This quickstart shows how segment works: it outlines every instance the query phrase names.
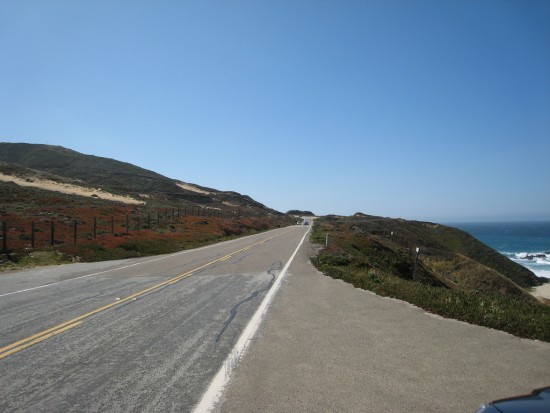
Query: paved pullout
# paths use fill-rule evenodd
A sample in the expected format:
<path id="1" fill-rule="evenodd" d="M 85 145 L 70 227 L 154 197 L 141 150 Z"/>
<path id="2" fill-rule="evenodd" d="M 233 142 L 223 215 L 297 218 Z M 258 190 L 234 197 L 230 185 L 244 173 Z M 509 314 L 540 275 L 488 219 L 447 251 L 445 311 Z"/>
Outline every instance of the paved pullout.
<path id="1" fill-rule="evenodd" d="M 308 261 L 314 247 L 305 243 L 290 268 L 267 317 L 245 356 L 236 369 L 224 395 L 214 410 L 223 412 L 474 412 L 482 402 L 530 391 L 535 388 L 550 385 L 550 343 L 521 339 L 502 332 L 438 317 L 398 300 L 380 297 L 319 273 Z"/>

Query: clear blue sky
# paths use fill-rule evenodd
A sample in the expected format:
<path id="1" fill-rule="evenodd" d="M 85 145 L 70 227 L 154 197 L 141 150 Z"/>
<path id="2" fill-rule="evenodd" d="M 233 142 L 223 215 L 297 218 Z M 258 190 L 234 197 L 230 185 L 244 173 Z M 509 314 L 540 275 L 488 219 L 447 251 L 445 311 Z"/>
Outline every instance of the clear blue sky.
<path id="1" fill-rule="evenodd" d="M 176 179 L 220 189 L 241 192 L 277 210 L 308 209 L 318 214 L 352 214 L 359 211 L 375 215 L 444 222 L 482 220 L 550 220 L 550 0 L 442 0 L 222 1 L 0 0 L 0 141 L 56 144 L 84 153 L 126 161 Z"/>

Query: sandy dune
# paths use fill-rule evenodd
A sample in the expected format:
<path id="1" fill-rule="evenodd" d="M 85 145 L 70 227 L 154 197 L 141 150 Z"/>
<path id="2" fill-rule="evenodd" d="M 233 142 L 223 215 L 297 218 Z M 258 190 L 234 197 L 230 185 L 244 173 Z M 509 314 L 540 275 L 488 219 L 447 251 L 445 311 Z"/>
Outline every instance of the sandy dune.
<path id="1" fill-rule="evenodd" d="M 538 287 L 533 288 L 531 292 L 531 294 L 537 297 L 545 298 L 549 300 L 550 300 L 550 283 L 546 283 Z"/>
<path id="2" fill-rule="evenodd" d="M 176 183 L 177 185 L 183 189 L 190 191 L 199 193 L 204 194 L 210 194 L 210 192 L 203 190 L 194 186 L 190 184 L 182 183 Z"/>
<path id="3" fill-rule="evenodd" d="M 29 180 L 11 175 L 0 173 L 0 181 L 11 182 L 21 186 L 32 187 L 69 194 L 91 197 L 93 196 L 102 199 L 121 202 L 128 204 L 142 204 L 145 202 L 134 199 L 128 196 L 115 195 L 97 188 L 97 189 L 78 186 L 70 184 L 62 183 L 44 179 L 29 178 Z"/>

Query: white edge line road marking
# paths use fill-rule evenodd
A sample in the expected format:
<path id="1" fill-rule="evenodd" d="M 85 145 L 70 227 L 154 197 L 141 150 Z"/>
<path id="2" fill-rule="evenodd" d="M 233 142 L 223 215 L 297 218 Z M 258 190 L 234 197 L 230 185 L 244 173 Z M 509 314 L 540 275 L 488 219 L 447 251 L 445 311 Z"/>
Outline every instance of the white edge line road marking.
<path id="1" fill-rule="evenodd" d="M 70 281 L 73 281 L 106 273 L 153 262 L 155 261 L 173 257 L 179 255 L 188 253 L 194 251 L 211 248 L 217 245 L 219 245 L 233 242 L 257 235 L 259 234 L 252 234 L 254 235 L 247 236 L 205 246 L 194 249 L 181 251 L 176 253 L 155 258 L 145 261 L 102 271 L 77 277 L 64 280 L 43 285 L 20 290 L 2 294 L 0 294 L 0 298 L 3 297 L 44 288 L 49 287 Z"/>
<path id="2" fill-rule="evenodd" d="M 232 372 L 244 354 L 257 330 L 262 320 L 273 297 L 280 287 L 283 278 L 310 230 L 310 226 L 281 272 L 264 298 L 262 302 L 252 317 L 235 345 L 225 360 L 220 369 L 214 377 L 199 403 L 194 409 L 193 413 L 207 413 L 212 411 L 220 399 L 230 379 Z"/>

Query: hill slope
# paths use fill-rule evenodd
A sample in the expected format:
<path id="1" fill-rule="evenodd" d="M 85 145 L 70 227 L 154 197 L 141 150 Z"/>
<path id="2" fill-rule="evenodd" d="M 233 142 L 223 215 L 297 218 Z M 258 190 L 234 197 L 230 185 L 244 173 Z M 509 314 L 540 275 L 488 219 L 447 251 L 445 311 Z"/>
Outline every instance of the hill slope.
<path id="1" fill-rule="evenodd" d="M 335 247 L 340 249 L 339 255 L 344 261 L 357 267 L 374 268 L 405 278 L 412 278 L 414 270 L 414 255 L 419 247 L 419 258 L 416 277 L 427 283 L 462 290 L 499 291 L 503 293 L 524 295 L 523 288 L 541 285 L 543 281 L 529 270 L 505 257 L 465 232 L 458 229 L 438 224 L 362 215 L 348 218 L 325 218 L 316 222 L 316 232 L 322 240 L 323 233 L 329 233 Z"/>
<path id="2" fill-rule="evenodd" d="M 131 164 L 107 158 L 84 154 L 58 146 L 18 143 L 0 143 L 0 174 L 17 177 L 31 183 L 37 179 L 94 189 L 98 189 L 107 193 L 129 197 L 142 202 L 161 201 L 180 201 L 217 207 L 230 206 L 251 208 L 267 212 L 278 213 L 249 197 L 232 191 L 220 191 L 191 184 L 168 178 L 155 172 L 141 168 Z M 53 186 L 49 188 L 42 189 L 56 190 Z"/>
<path id="3" fill-rule="evenodd" d="M 326 275 L 348 282 L 358 288 L 369 290 L 379 295 L 404 300 L 429 312 L 475 324 L 505 331 L 520 337 L 539 340 L 550 341 L 550 307 L 531 295 L 510 278 L 514 278 L 525 286 L 538 285 L 542 281 L 528 270 L 502 256 L 503 260 L 495 257 L 489 247 L 475 241 L 467 233 L 437 224 L 369 216 L 364 214 L 357 214 L 353 217 L 326 217 L 315 220 L 313 231 L 313 241 L 324 244 L 328 233 L 328 244 L 312 259 L 312 263 Z M 482 257 L 486 264 L 476 260 L 472 256 Z M 421 252 L 416 261 L 416 248 Z"/>

